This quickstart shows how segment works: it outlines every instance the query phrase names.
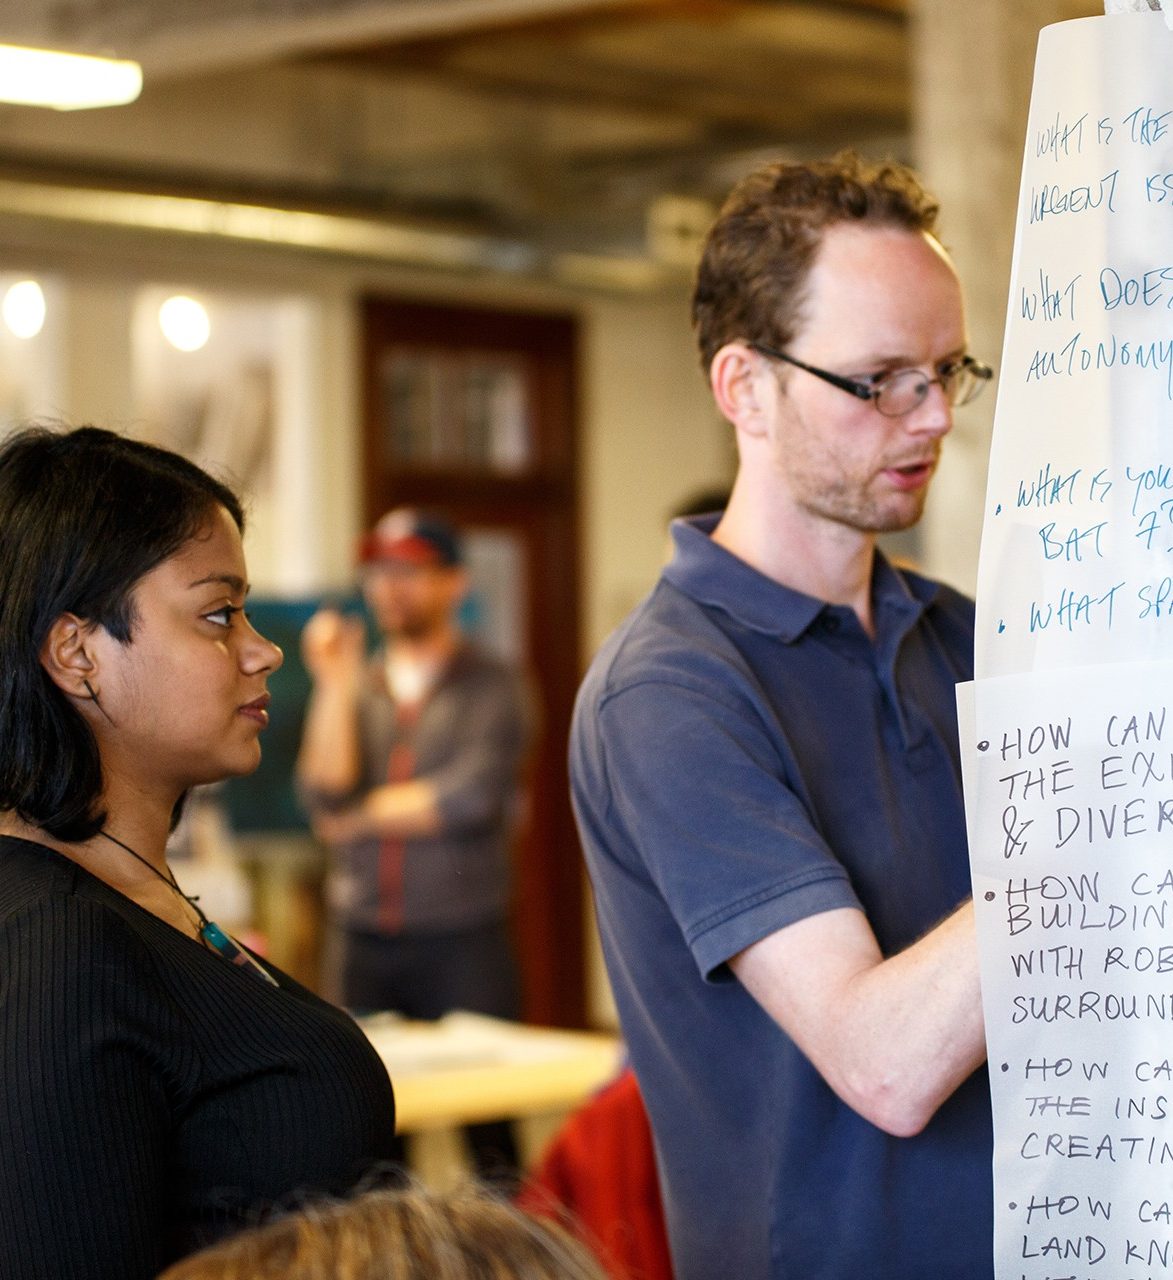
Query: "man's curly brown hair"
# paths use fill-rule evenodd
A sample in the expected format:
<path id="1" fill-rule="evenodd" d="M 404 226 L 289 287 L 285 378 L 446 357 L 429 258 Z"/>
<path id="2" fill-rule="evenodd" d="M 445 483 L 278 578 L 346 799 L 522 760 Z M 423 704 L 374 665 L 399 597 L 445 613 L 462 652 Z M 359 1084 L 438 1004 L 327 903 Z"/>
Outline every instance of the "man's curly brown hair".
<path id="1" fill-rule="evenodd" d="M 805 163 L 777 162 L 759 169 L 742 180 L 728 196 L 705 240 L 692 301 L 692 319 L 705 374 L 719 348 L 733 340 L 759 341 L 785 349 L 801 325 L 806 283 L 826 227 L 849 222 L 934 234 L 939 205 L 908 166 L 894 162 L 868 163 L 852 152 L 843 152 L 828 161 Z"/>

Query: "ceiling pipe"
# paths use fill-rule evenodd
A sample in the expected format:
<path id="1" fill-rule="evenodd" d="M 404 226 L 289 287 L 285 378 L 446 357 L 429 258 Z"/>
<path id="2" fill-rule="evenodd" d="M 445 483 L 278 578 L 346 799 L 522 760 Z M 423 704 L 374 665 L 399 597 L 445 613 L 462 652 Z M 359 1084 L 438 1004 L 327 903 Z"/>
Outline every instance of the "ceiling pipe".
<path id="1" fill-rule="evenodd" d="M 0 216 L 55 223 L 96 226 L 136 233 L 155 233 L 240 243 L 373 262 L 551 280 L 577 288 L 630 294 L 654 291 L 670 283 L 678 273 L 648 258 L 582 254 L 548 254 L 520 241 L 385 220 L 195 197 L 135 192 L 0 178 Z"/>

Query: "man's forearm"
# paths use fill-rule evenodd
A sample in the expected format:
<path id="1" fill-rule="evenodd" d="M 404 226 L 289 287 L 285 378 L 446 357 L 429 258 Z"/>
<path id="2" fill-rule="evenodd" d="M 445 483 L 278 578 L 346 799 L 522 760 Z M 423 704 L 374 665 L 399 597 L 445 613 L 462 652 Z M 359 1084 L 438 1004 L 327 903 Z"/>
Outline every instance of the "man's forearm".
<path id="1" fill-rule="evenodd" d="M 296 767 L 298 781 L 311 791 L 343 795 L 353 790 L 361 780 L 361 757 L 356 700 L 353 690 L 343 686 L 317 686 L 309 700 Z"/>
<path id="2" fill-rule="evenodd" d="M 800 921 L 750 947 L 731 963 L 738 978 L 808 1056 L 836 1093 L 867 1119 L 891 1133 L 904 1137 L 920 1131 L 939 1107 L 986 1057 L 972 904 L 966 905 L 909 948 L 885 960 L 861 911 L 837 910 Z"/>
<path id="3" fill-rule="evenodd" d="M 316 813 L 313 818 L 314 830 L 319 839 L 328 844 L 337 845 L 368 838 L 397 838 L 406 839 L 438 835 L 443 830 L 443 818 L 435 788 L 425 780 L 412 780 L 399 783 L 384 784 L 369 791 L 355 805 L 336 811 Z"/>

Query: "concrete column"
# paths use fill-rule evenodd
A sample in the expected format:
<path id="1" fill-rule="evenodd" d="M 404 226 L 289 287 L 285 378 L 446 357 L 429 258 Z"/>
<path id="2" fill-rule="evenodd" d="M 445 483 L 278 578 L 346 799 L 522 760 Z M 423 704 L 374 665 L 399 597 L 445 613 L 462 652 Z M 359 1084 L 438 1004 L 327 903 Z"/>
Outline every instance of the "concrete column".
<path id="1" fill-rule="evenodd" d="M 912 5 L 915 163 L 942 203 L 941 234 L 960 271 L 967 297 L 972 352 L 997 365 L 1001 357 L 1021 165 L 1039 29 L 1054 22 L 1104 13 L 1103 2 L 1094 0 L 918 0 Z M 973 406 L 960 410 L 921 528 L 920 560 L 928 571 L 970 592 L 975 586 L 995 396 L 992 388 Z"/>
<path id="2" fill-rule="evenodd" d="M 70 425 L 92 424 L 135 434 L 132 345 L 134 290 L 126 281 L 109 278 L 93 278 L 82 275 L 73 280 L 66 291 L 67 321 L 65 372 L 60 417 Z"/>

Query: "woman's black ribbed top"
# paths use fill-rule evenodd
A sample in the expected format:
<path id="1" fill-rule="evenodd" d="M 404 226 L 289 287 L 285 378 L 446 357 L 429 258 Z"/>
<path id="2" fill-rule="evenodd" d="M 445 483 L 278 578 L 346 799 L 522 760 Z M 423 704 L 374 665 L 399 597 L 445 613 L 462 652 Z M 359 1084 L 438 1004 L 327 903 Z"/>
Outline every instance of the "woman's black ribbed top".
<path id="1" fill-rule="evenodd" d="M 394 1100 L 385 1068 L 351 1017 L 269 966 L 280 985 L 272 988 L 139 907 L 64 856 L 36 843 L 0 836 L 0 1275 L 6 1280 L 148 1280 L 172 1260 L 261 1217 L 269 1209 L 322 1193 L 339 1194 L 389 1156 L 394 1125 Z"/>

